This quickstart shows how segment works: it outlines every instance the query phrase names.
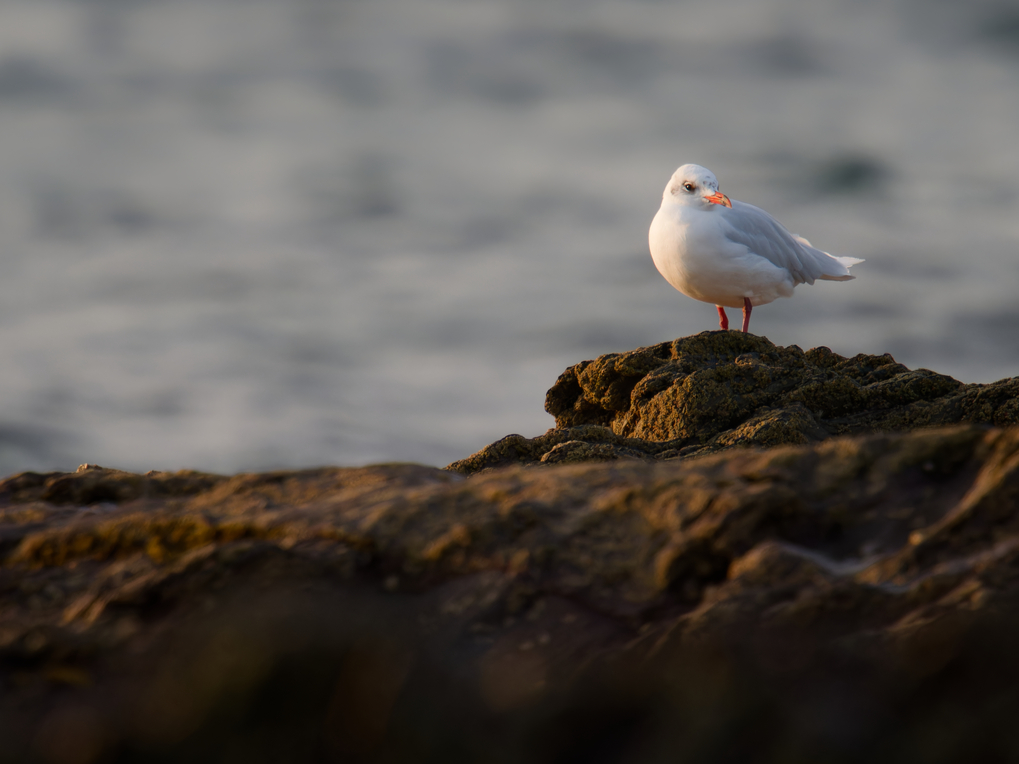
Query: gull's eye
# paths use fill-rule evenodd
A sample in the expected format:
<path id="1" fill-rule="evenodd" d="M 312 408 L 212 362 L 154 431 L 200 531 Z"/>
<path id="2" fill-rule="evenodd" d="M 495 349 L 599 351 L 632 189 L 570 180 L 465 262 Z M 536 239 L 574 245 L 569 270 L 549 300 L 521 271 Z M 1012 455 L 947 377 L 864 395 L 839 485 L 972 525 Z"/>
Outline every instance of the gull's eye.
<path id="1" fill-rule="evenodd" d="M 685 182 L 682 187 L 688 192 L 692 193 L 695 189 L 695 185 L 689 182 Z"/>

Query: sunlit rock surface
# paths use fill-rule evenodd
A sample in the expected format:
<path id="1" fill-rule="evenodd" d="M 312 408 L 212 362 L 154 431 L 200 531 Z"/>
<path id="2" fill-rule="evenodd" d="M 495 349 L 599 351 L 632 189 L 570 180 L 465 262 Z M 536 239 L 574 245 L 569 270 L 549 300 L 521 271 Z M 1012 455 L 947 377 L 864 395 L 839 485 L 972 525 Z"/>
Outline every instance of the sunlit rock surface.
<path id="1" fill-rule="evenodd" d="M 490 470 L 466 479 L 452 471 L 402 464 L 223 477 L 193 472 L 134 474 L 87 466 L 72 474 L 21 474 L 0 482 L 0 761 L 620 761 L 915 761 L 1006 760 L 1018 754 L 1019 666 L 1014 656 L 1019 581 L 1019 431 L 970 425 L 906 433 L 845 437 L 768 449 L 737 449 L 696 459 L 628 460 Z M 548 452 L 594 451 L 600 443 L 566 440 Z"/>
<path id="2" fill-rule="evenodd" d="M 550 463 L 635 458 L 664 459 L 710 453 L 741 446 L 768 446 L 816 442 L 838 435 L 903 431 L 961 423 L 981 423 L 1002 426 L 1019 424 L 1019 377 L 988 384 L 966 384 L 926 369 L 910 370 L 888 355 L 843 357 L 822 346 L 804 352 L 798 347 L 777 347 L 764 337 L 732 331 L 713 331 L 627 352 L 610 354 L 569 367 L 546 394 L 546 410 L 556 418 L 556 428 L 535 439 L 512 435 L 449 467 L 465 474 L 492 467 L 539 462 Z"/>

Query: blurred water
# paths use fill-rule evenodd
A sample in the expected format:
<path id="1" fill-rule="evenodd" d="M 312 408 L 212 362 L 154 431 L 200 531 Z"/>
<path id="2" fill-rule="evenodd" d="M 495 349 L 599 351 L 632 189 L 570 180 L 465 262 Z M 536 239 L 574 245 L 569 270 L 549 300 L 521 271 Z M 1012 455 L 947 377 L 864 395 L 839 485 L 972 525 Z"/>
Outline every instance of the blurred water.
<path id="1" fill-rule="evenodd" d="M 138 470 L 191 467 L 217 471 L 391 460 L 444 464 L 512 431 L 534 436 L 553 424 L 542 408 L 545 391 L 565 367 L 583 359 L 716 327 L 715 308 L 680 296 L 659 277 L 646 250 L 646 232 L 667 179 L 678 164 L 694 161 L 713 169 L 727 195 L 764 207 L 824 250 L 868 259 L 854 282 L 799 288 L 796 297 L 754 311 L 754 329 L 780 344 L 827 345 L 841 354 L 892 352 L 898 360 L 979 382 L 1019 374 L 1019 214 L 1019 7 L 999 1 L 717 0 L 711 4 L 629 0 L 1 0 L 0 7 L 0 471 L 73 467 L 83 461 Z"/>

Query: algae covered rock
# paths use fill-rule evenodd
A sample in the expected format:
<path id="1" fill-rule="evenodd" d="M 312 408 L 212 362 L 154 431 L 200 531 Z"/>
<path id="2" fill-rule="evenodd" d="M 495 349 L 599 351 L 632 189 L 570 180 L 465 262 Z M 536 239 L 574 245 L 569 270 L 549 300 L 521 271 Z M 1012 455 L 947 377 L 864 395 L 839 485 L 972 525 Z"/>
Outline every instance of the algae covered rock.
<path id="1" fill-rule="evenodd" d="M 712 331 L 622 353 L 612 353 L 567 368 L 546 395 L 546 410 L 555 417 L 556 428 L 540 438 L 514 440 L 511 454 L 499 443 L 449 467 L 467 474 L 499 464 L 538 462 L 564 438 L 599 444 L 597 459 L 635 457 L 655 459 L 710 453 L 738 446 L 768 446 L 817 442 L 838 435 L 904 431 L 969 422 L 1002 426 L 1019 423 L 1019 377 L 988 384 L 966 384 L 926 369 L 910 370 L 888 355 L 843 357 L 824 347 L 804 351 L 795 346 L 778 347 L 765 338 L 740 332 Z"/>

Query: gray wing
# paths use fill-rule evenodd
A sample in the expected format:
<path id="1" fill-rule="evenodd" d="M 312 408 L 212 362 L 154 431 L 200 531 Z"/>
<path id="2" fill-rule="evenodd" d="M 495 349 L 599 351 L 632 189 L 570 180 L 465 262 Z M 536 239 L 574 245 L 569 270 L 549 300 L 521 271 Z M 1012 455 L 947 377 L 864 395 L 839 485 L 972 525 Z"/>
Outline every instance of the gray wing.
<path id="1" fill-rule="evenodd" d="M 732 201 L 732 208 L 719 207 L 724 221 L 723 232 L 728 240 L 745 246 L 753 253 L 790 272 L 795 282 L 812 284 L 818 278 L 841 280 L 853 278 L 844 264 L 834 257 L 807 244 L 805 239 L 793 235 L 768 213 L 754 206 L 737 201 Z"/>

